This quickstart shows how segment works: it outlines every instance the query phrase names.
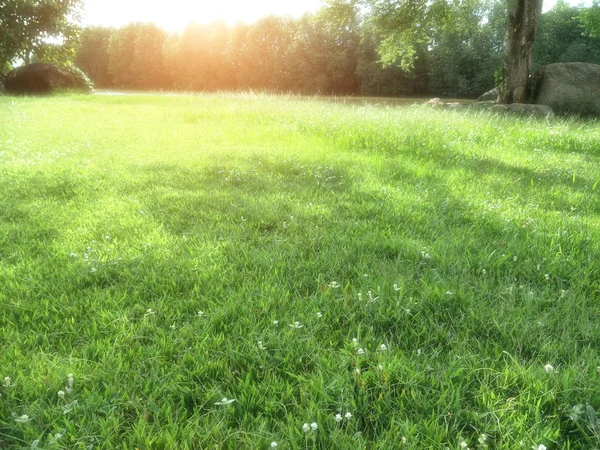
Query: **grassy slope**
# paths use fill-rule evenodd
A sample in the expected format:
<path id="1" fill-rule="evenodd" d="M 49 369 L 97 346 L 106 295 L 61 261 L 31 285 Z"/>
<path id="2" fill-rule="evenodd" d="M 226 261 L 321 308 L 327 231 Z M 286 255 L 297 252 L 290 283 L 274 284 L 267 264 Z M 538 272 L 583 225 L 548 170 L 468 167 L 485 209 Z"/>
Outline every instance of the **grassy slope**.
<path id="1" fill-rule="evenodd" d="M 243 96 L 91 96 L 0 100 L 0 378 L 10 377 L 0 389 L 0 448 L 29 448 L 38 439 L 40 448 L 268 448 L 273 440 L 282 448 L 459 448 L 462 438 L 473 448 L 590 448 L 600 446 L 600 426 L 592 428 L 591 408 L 600 409 L 600 243 L 600 125 L 555 119 L 548 122 L 412 108 L 341 105 L 289 98 Z M 319 430 L 304 434 L 301 424 L 316 422 Z M 349 411 L 353 417 L 336 424 L 335 414 Z M 74 389 L 60 397 L 72 372 Z M 229 405 L 215 405 L 224 397 L 237 400 Z"/>

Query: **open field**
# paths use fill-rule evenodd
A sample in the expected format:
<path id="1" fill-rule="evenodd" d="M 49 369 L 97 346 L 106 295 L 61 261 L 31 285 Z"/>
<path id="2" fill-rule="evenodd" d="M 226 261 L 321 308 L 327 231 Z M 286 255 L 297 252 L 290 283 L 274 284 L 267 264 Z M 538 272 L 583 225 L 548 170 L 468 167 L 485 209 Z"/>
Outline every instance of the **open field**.
<path id="1" fill-rule="evenodd" d="M 74 96 L 0 99 L 0 449 L 267 449 L 276 441 L 279 449 L 591 449 L 600 444 L 600 276 L 600 123 L 569 120 L 540 121 L 425 108 L 342 104 L 283 96 L 223 95 Z"/>

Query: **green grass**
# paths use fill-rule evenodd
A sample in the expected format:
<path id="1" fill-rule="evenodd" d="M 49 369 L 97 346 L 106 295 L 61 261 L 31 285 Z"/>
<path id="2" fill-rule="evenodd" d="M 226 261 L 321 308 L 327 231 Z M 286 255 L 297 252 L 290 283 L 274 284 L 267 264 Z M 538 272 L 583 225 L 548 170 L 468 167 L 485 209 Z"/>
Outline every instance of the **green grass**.
<path id="1" fill-rule="evenodd" d="M 542 121 L 425 108 L 337 104 L 323 101 L 246 94 L 186 96 L 71 96 L 44 98 L 0 98 L 0 383 L 0 449 L 268 449 L 273 441 L 282 449 L 460 449 L 464 439 L 469 448 L 512 449 L 591 449 L 600 447 L 600 361 L 600 123 L 558 119 Z M 315 422 L 319 429 L 305 433 L 301 426 Z M 338 424 L 334 415 L 352 413 Z"/>

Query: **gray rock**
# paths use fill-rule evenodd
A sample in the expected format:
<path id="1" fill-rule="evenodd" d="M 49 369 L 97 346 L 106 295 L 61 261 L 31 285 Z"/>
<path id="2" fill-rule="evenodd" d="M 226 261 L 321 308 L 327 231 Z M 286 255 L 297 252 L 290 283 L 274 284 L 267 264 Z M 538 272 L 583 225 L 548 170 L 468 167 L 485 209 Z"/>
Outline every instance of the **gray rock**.
<path id="1" fill-rule="evenodd" d="M 500 87 L 496 87 L 478 97 L 477 102 L 498 102 L 500 97 Z"/>
<path id="2" fill-rule="evenodd" d="M 51 92 L 56 89 L 67 89 L 80 90 L 88 92 L 91 86 L 88 79 L 80 71 L 63 68 L 59 68 L 50 64 L 36 63 L 17 68 L 7 74 L 4 81 L 6 92 L 10 94 L 46 94 Z"/>
<path id="3" fill-rule="evenodd" d="M 558 114 L 573 114 L 583 116 L 600 116 L 600 65 L 585 63 L 557 63 L 543 66 L 532 75 L 530 82 L 530 102 L 541 105 L 548 105 Z"/>
<path id="4" fill-rule="evenodd" d="M 495 104 L 489 108 L 490 111 L 495 112 L 517 115 L 521 116 L 545 118 L 554 117 L 555 114 L 552 108 L 546 105 L 538 105 L 528 104 L 515 103 L 511 104 Z"/>

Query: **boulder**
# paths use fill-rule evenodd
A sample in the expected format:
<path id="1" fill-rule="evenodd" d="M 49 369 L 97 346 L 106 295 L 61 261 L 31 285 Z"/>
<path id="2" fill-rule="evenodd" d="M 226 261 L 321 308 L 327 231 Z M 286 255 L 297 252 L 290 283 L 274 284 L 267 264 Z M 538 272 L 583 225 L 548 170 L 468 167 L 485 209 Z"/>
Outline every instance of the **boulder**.
<path id="1" fill-rule="evenodd" d="M 534 117 L 545 118 L 554 117 L 554 112 L 551 107 L 544 105 L 523 104 L 519 103 L 514 103 L 512 104 L 496 104 L 490 107 L 490 111 L 530 117 Z"/>
<path id="2" fill-rule="evenodd" d="M 499 87 L 495 87 L 478 97 L 477 102 L 497 102 L 499 101 L 500 93 L 500 89 Z"/>
<path id="3" fill-rule="evenodd" d="M 78 90 L 89 92 L 92 85 L 82 72 L 75 69 L 59 68 L 50 64 L 38 63 L 34 63 L 15 69 L 8 73 L 4 81 L 6 92 L 12 94 L 45 94 L 50 93 L 56 89 L 67 89 Z"/>
<path id="4" fill-rule="evenodd" d="M 530 103 L 550 106 L 558 114 L 573 114 L 583 116 L 600 116 L 600 65 L 585 63 L 556 63 L 544 66 L 539 69 L 531 76 L 529 89 L 530 95 Z"/>

